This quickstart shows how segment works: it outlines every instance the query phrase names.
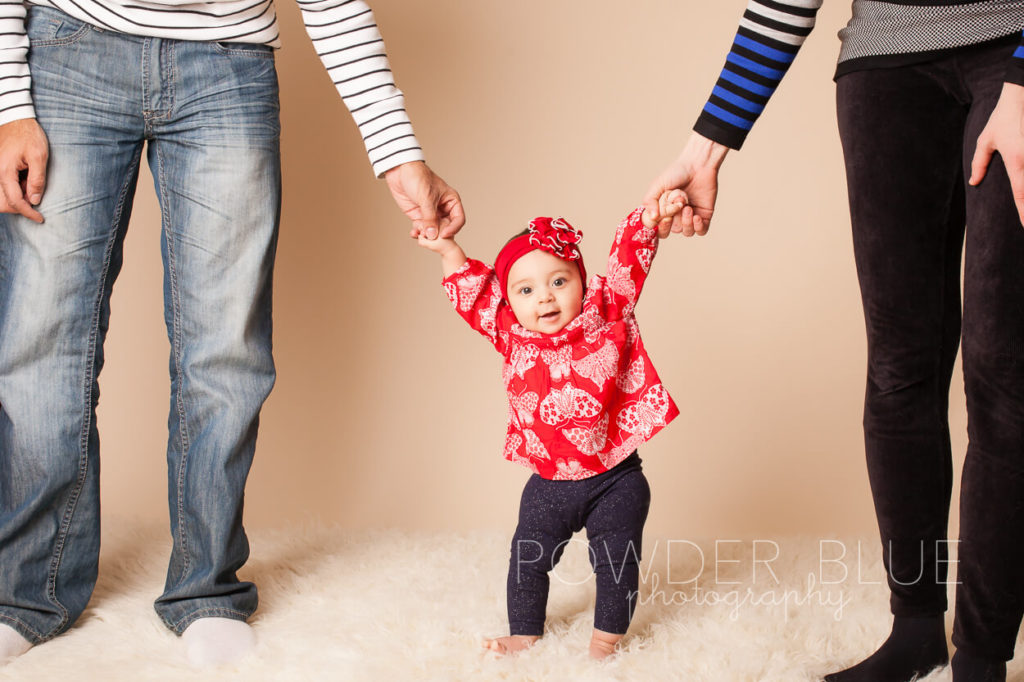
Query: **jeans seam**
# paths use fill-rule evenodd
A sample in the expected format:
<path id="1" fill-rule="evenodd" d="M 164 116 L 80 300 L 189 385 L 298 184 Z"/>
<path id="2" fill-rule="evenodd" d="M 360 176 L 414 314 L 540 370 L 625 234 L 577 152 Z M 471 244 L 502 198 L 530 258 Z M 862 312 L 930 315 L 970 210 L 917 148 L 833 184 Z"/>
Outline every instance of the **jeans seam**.
<path id="1" fill-rule="evenodd" d="M 225 41 L 215 41 L 213 44 L 216 51 L 225 55 L 235 55 L 245 57 L 250 57 L 264 59 L 270 59 L 274 58 L 273 47 L 268 51 L 264 50 L 237 48 L 226 47 L 224 44 Z"/>
<path id="2" fill-rule="evenodd" d="M 177 632 L 186 628 L 197 620 L 205 617 L 228 616 L 239 616 L 244 621 L 252 614 L 234 609 L 223 607 L 205 607 L 189 613 L 176 621 L 165 621 L 173 631 Z"/>
<path id="3" fill-rule="evenodd" d="M 47 595 L 52 604 L 59 609 L 62 615 L 61 620 L 50 634 L 59 632 L 69 621 L 68 609 L 58 600 L 56 593 L 56 583 L 66 541 L 89 466 L 89 435 L 92 425 L 92 404 L 96 351 L 99 334 L 99 318 L 109 274 L 109 268 L 114 247 L 118 238 L 118 230 L 132 178 L 140 160 L 141 150 L 137 150 L 122 185 L 114 211 L 110 234 L 106 245 L 97 294 L 95 299 L 88 340 L 83 402 L 84 407 L 83 424 L 79 440 L 79 468 L 77 480 L 69 494 L 62 517 L 51 559 L 47 585 Z"/>
<path id="4" fill-rule="evenodd" d="M 56 38 L 36 40 L 30 43 L 32 48 L 47 47 L 55 47 L 68 46 L 80 42 L 84 35 L 91 30 L 91 26 L 87 23 L 83 23 L 83 25 L 76 30 L 70 35 L 63 38 Z"/>
<path id="5" fill-rule="evenodd" d="M 175 80 L 177 72 L 176 63 L 176 45 L 178 41 L 171 39 L 154 39 L 159 41 L 159 46 L 157 50 L 157 57 L 160 69 L 156 88 L 149 87 L 149 67 L 152 51 L 152 41 L 147 38 L 143 61 L 144 74 L 143 79 L 144 117 L 148 128 L 155 121 L 167 120 L 172 117 L 175 98 Z M 156 92 L 162 97 L 165 85 L 167 90 L 167 102 L 161 102 L 160 108 L 154 109 L 149 109 L 150 102 L 149 97 L 150 92 Z"/>
<path id="6" fill-rule="evenodd" d="M 183 563 L 181 572 L 176 585 L 183 583 L 190 567 L 190 558 L 185 525 L 186 521 L 183 505 L 185 482 L 185 473 L 188 462 L 189 441 L 186 412 L 184 405 L 183 377 L 181 355 L 181 332 L 180 301 L 173 235 L 171 228 L 171 216 L 167 201 L 161 201 L 161 211 L 168 256 L 167 268 L 171 294 L 172 340 L 172 355 L 174 362 L 174 371 L 178 380 L 175 398 L 175 408 L 178 414 L 179 426 L 179 444 L 181 449 L 176 480 L 176 508 L 179 542 L 181 547 Z M 167 197 L 163 158 L 160 145 L 156 146 L 157 165 L 157 178 L 160 185 L 162 197 Z"/>
<path id="7" fill-rule="evenodd" d="M 0 622 L 6 622 L 22 627 L 37 640 L 34 644 L 44 641 L 47 638 L 32 627 L 20 619 L 0 613 Z"/>
<path id="8" fill-rule="evenodd" d="M 168 94 L 168 100 L 164 106 L 165 118 L 170 118 L 172 112 L 175 104 L 175 87 L 177 74 L 176 53 L 177 41 L 171 41 L 167 44 L 167 58 L 164 63 L 164 68 L 166 72 L 166 78 Z"/>
<path id="9" fill-rule="evenodd" d="M 149 67 L 152 45 L 151 40 L 147 39 L 143 41 L 141 48 L 141 80 L 142 110 L 146 131 L 149 131 L 148 107 L 150 99 L 149 96 L 150 87 L 149 78 Z"/>

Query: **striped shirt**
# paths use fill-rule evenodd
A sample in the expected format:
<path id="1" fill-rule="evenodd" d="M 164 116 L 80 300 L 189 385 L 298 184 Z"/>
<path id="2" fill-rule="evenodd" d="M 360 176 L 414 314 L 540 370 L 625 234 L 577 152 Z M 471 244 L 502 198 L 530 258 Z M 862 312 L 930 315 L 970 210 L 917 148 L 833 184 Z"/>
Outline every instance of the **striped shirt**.
<path id="1" fill-rule="evenodd" d="M 405 110 L 403 95 L 394 82 L 383 42 L 371 10 L 364 0 L 296 0 L 316 51 L 359 128 L 375 175 L 379 175 L 400 164 L 424 158 Z M 280 47 L 280 38 L 273 0 L 213 0 L 206 2 L 181 2 L 174 0 L 31 0 L 35 4 L 54 7 L 78 19 L 101 28 L 134 35 L 185 40 L 244 42 Z M 26 59 L 29 43 L 25 30 L 26 4 L 20 0 L 0 0 L 0 124 L 34 116 L 29 68 Z"/>
<path id="2" fill-rule="evenodd" d="M 868 68 L 894 66 L 926 60 L 945 50 L 1013 35 L 1024 30 L 1024 0 L 931 1 L 927 6 L 912 1 L 853 0 L 853 17 L 840 34 L 843 43 L 837 74 Z M 734 149 L 739 149 L 784 76 L 814 24 L 822 0 L 749 0 L 722 72 L 693 129 L 700 134 Z M 1024 32 L 1020 44 L 1008 66 L 1005 80 L 1024 85 Z"/>

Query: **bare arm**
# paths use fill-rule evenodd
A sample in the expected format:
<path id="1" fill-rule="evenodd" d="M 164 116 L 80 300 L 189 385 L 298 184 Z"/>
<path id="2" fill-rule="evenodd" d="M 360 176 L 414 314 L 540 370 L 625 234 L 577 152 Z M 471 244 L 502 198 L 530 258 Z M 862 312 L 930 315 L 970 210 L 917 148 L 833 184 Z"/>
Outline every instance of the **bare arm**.
<path id="1" fill-rule="evenodd" d="M 468 259 L 461 247 L 451 238 L 430 238 L 421 234 L 418 238 L 419 245 L 440 255 L 441 257 L 443 274 L 445 278 L 449 277 L 461 268 Z"/>

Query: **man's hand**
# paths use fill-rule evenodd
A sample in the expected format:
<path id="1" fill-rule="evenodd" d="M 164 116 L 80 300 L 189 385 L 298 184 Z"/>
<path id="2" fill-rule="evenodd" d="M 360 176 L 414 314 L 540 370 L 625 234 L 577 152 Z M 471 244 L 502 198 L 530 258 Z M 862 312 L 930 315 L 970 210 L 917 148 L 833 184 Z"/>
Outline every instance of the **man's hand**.
<path id="1" fill-rule="evenodd" d="M 413 226 L 410 232 L 411 238 L 418 238 L 422 235 L 429 239 L 453 237 L 465 223 L 464 211 L 459 194 L 437 175 L 422 161 L 406 163 L 391 169 L 385 173 L 385 179 L 399 208 L 412 220 Z"/>
<path id="2" fill-rule="evenodd" d="M 986 125 L 978 139 L 976 149 L 972 162 L 972 170 L 969 184 L 975 186 L 981 183 L 987 172 L 989 164 L 994 153 L 999 152 L 1008 175 L 1013 196 L 1022 225 L 1024 225 L 1024 87 L 1009 83 L 1004 83 L 1000 97 Z"/>
<path id="3" fill-rule="evenodd" d="M 45 186 L 46 170 L 48 158 L 48 144 L 46 136 L 35 119 L 21 119 L 0 126 L 0 213 L 17 213 L 39 223 L 43 223 L 43 216 L 32 207 L 40 203 Z"/>
<path id="4" fill-rule="evenodd" d="M 693 132 L 679 157 L 662 172 L 650 186 L 643 200 L 646 211 L 658 223 L 659 237 L 666 238 L 671 231 L 689 236 L 706 234 L 714 211 L 718 188 L 718 172 L 729 148 Z M 673 189 L 682 189 L 684 205 L 683 210 L 672 216 L 661 216 L 658 199 Z"/>

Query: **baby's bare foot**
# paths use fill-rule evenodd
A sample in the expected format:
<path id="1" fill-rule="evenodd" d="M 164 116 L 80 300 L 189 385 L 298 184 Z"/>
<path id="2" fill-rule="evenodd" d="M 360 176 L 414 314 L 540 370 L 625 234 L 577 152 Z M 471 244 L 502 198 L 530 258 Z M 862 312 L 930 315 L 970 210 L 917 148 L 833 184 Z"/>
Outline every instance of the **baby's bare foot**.
<path id="1" fill-rule="evenodd" d="M 594 628 L 591 640 L 589 650 L 591 657 L 597 659 L 603 659 L 614 654 L 618 643 L 624 635 L 608 633 Z"/>
<path id="2" fill-rule="evenodd" d="M 501 655 L 513 654 L 526 649 L 533 645 L 539 638 L 538 636 L 513 635 L 485 640 L 482 646 Z"/>

